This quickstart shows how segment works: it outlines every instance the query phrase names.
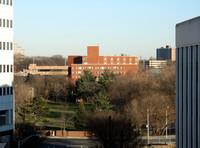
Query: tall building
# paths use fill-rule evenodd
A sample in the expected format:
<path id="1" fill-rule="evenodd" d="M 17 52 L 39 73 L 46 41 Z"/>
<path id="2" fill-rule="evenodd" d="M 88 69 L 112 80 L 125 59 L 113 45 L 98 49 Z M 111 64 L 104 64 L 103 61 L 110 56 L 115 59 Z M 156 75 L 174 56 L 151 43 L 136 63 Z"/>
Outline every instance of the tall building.
<path id="1" fill-rule="evenodd" d="M 156 52 L 157 60 L 168 60 L 175 61 L 175 48 L 170 48 L 172 47 L 168 45 L 164 48 L 162 47 L 157 49 Z"/>
<path id="2" fill-rule="evenodd" d="M 176 25 L 176 48 L 177 46 L 176 53 L 176 148 L 195 148 L 200 147 L 200 17 L 198 17 L 193 19 L 180 23 Z"/>
<path id="3" fill-rule="evenodd" d="M 136 73 L 138 68 L 138 57 L 126 56 L 99 56 L 99 46 L 88 46 L 87 52 L 87 56 L 69 56 L 68 59 L 68 73 L 71 78 L 75 81 L 82 75 L 84 70 L 88 70 L 92 72 L 97 78 L 101 76 L 105 69 L 107 69 L 111 71 L 115 74 L 121 74 L 125 75 L 129 73 Z"/>
<path id="4" fill-rule="evenodd" d="M 12 141 L 13 129 L 13 110 L 14 106 L 13 99 L 13 0 L 0 0 L 0 143 L 7 143 L 9 148 L 10 146 L 11 148 L 10 142 Z"/>

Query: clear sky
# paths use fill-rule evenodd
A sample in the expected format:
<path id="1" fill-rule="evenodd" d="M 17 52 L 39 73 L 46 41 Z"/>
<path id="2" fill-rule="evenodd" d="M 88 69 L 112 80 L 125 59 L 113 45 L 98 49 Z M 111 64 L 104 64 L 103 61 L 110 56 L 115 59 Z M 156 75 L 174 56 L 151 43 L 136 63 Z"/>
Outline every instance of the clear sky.
<path id="1" fill-rule="evenodd" d="M 65 58 L 69 55 L 87 55 L 87 46 L 92 45 L 100 45 L 100 55 L 119 55 L 123 53 L 144 58 L 155 57 L 156 48 L 163 47 L 166 45 L 170 45 L 175 46 L 175 25 L 180 22 L 196 17 L 200 15 L 200 0 L 58 0 L 15 0 L 14 9 L 15 36 L 14 39 L 25 51 L 25 56 L 51 56 L 57 54 L 63 55 Z"/>

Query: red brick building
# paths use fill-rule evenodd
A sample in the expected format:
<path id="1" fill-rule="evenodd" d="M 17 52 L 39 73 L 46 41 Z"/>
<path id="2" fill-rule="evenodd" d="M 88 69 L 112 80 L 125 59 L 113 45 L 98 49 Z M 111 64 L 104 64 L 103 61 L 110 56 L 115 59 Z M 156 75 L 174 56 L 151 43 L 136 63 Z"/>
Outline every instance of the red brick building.
<path id="1" fill-rule="evenodd" d="M 115 74 L 123 74 L 123 75 L 131 73 L 137 73 L 138 67 L 138 57 L 126 56 L 99 56 L 99 46 L 88 46 L 87 52 L 87 56 L 68 56 L 68 73 L 70 77 L 71 78 L 75 81 L 82 75 L 84 70 L 89 70 L 97 77 L 98 77 L 103 73 L 105 69 L 107 69 L 111 71 Z"/>

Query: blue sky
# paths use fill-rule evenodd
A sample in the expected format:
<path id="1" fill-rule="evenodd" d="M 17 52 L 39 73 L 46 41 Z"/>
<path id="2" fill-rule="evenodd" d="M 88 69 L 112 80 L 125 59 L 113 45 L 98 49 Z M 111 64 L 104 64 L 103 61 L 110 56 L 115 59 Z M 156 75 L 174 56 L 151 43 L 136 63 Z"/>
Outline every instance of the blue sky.
<path id="1" fill-rule="evenodd" d="M 51 56 L 57 54 L 63 55 L 65 58 L 69 55 L 87 55 L 87 46 L 92 45 L 100 45 L 100 55 L 119 55 L 123 53 L 133 56 L 141 57 L 146 59 L 151 56 L 155 57 L 156 48 L 162 47 L 169 44 L 175 47 L 175 25 L 178 23 L 200 15 L 200 0 L 136 0 L 58 0 L 16 0 L 14 6 L 14 11 L 15 35 L 14 39 L 25 51 L 25 56 Z"/>

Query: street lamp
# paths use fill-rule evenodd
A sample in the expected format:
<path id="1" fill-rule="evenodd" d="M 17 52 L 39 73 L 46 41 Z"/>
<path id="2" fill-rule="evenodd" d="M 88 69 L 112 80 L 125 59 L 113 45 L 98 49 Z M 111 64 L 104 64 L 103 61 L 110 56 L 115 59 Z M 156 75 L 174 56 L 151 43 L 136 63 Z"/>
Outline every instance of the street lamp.
<path id="1" fill-rule="evenodd" d="M 168 122 L 168 118 L 167 120 L 169 106 L 167 106 L 166 111 L 166 139 L 167 137 L 167 130 Z"/>
<path id="2" fill-rule="evenodd" d="M 147 134 L 148 144 L 149 142 L 149 109 L 147 109 Z"/>
<path id="3" fill-rule="evenodd" d="M 32 137 L 37 136 L 35 137 L 40 137 L 40 138 L 44 136 L 40 134 L 34 134 L 32 135 L 31 135 L 23 139 L 18 141 L 18 148 L 20 148 L 22 144 L 23 144 L 29 139 Z"/>

